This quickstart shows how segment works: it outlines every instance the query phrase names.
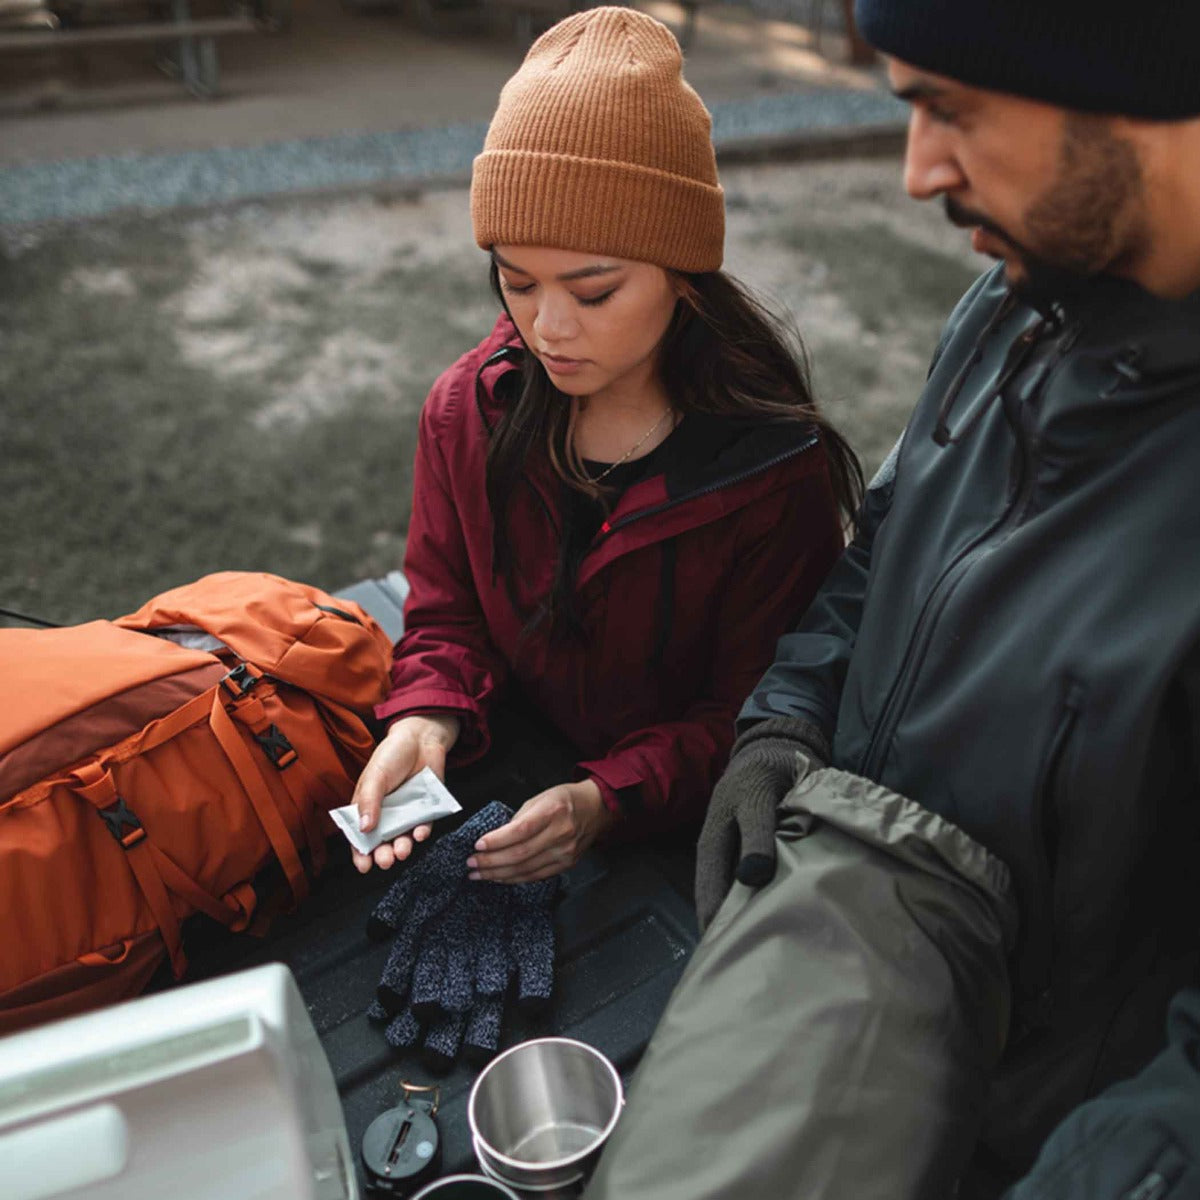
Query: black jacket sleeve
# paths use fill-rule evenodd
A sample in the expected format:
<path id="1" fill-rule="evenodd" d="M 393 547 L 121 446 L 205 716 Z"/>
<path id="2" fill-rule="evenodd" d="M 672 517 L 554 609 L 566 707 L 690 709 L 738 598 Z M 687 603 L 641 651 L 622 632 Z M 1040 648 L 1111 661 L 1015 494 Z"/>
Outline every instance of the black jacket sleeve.
<path id="1" fill-rule="evenodd" d="M 870 484 L 858 515 L 856 535 L 838 561 L 794 632 L 783 636 L 777 644 L 776 659 L 744 704 L 737 721 L 738 733 L 743 733 L 754 722 L 781 716 L 800 717 L 816 726 L 831 745 L 844 682 L 858 632 L 871 565 L 873 543 L 890 510 L 904 436 L 901 436 Z M 963 318 L 979 296 L 1004 268 L 1000 263 L 975 281 L 950 315 L 932 359 L 929 374 L 933 372 Z"/>
<path id="2" fill-rule="evenodd" d="M 778 640 L 775 660 L 744 704 L 737 720 L 740 733 L 754 722 L 780 716 L 800 716 L 817 726 L 831 743 L 844 679 L 856 635 L 869 573 L 873 539 L 890 507 L 901 440 L 897 442 L 868 488 L 858 518 L 856 535 L 832 570 L 795 631 Z"/>

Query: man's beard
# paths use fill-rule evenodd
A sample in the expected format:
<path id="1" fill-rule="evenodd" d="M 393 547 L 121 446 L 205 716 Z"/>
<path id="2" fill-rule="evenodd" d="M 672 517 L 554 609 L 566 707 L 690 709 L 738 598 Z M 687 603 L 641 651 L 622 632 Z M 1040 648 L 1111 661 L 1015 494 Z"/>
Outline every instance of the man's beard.
<path id="1" fill-rule="evenodd" d="M 1015 274 L 1011 262 L 1006 269 L 1006 279 L 1012 291 L 1032 307 L 1044 313 L 1082 289 L 1095 272 L 1081 271 L 1072 266 L 1059 263 L 1035 251 L 979 212 L 966 207 L 948 195 L 942 198 L 947 219 L 957 227 L 972 229 L 978 227 L 1011 248 L 1012 256 L 1019 264 L 1019 269 Z"/>
<path id="2" fill-rule="evenodd" d="M 968 209 L 950 196 L 943 197 L 947 219 L 962 227 L 979 227 L 1008 245 L 1020 268 L 1014 272 L 1011 263 L 1006 274 L 1012 290 L 1033 306 L 1046 312 L 1055 302 L 1067 301 L 1098 274 L 1116 271 L 1145 246 L 1145 232 L 1142 172 L 1134 147 L 1112 134 L 1103 118 L 1070 112 L 1066 120 L 1058 172 L 1050 184 L 1032 203 L 1023 216 L 1028 240 L 1023 243 L 981 213 Z"/>

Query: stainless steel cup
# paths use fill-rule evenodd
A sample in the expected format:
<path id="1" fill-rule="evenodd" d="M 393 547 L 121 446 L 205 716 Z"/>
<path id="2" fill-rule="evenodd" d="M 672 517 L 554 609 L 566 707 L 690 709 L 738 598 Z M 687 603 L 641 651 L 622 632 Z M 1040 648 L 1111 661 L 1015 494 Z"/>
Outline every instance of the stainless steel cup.
<path id="1" fill-rule="evenodd" d="M 481 1072 L 470 1093 L 468 1116 L 477 1157 L 486 1174 L 520 1190 L 548 1193 L 584 1180 L 616 1123 L 624 1101 L 623 1088 L 615 1068 L 603 1054 L 584 1043 L 568 1038 L 542 1038 L 518 1044 L 497 1057 Z"/>
<path id="2" fill-rule="evenodd" d="M 586 1182 L 585 1177 L 581 1174 L 570 1183 L 562 1184 L 557 1183 L 519 1186 L 514 1184 L 510 1184 L 484 1163 L 477 1141 L 475 1143 L 476 1160 L 480 1163 L 480 1169 L 487 1178 L 512 1187 L 519 1200 L 577 1200 L 583 1193 Z"/>
<path id="3" fill-rule="evenodd" d="M 459 1174 L 445 1177 L 429 1184 L 413 1196 L 410 1200 L 518 1200 L 516 1194 L 502 1182 L 478 1175 Z"/>

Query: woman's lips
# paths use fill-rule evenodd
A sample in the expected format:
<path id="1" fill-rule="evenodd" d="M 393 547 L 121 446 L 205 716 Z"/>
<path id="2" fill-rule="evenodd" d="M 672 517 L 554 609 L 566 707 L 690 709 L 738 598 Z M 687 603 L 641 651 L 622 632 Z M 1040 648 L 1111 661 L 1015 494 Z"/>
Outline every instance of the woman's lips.
<path id="1" fill-rule="evenodd" d="M 581 370 L 587 365 L 586 360 L 572 359 L 543 353 L 540 357 L 547 369 L 557 375 L 567 375 L 576 373 Z"/>

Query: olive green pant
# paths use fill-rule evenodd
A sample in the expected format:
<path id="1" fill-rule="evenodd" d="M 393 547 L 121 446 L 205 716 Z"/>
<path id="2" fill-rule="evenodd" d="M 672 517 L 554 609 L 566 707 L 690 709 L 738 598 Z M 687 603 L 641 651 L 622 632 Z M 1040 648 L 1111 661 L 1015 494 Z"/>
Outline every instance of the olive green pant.
<path id="1" fill-rule="evenodd" d="M 736 884 L 704 936 L 674 994 L 632 1083 L 628 1104 L 585 1192 L 586 1200 L 935 1200 L 950 1196 L 976 1139 L 990 1075 L 1003 1046 L 1008 1020 L 1007 953 L 1016 929 L 1007 867 L 958 829 L 903 797 L 853 775 L 829 769 L 812 773 L 788 795 L 779 813 L 777 877 L 758 892 Z"/>

